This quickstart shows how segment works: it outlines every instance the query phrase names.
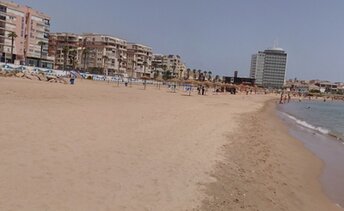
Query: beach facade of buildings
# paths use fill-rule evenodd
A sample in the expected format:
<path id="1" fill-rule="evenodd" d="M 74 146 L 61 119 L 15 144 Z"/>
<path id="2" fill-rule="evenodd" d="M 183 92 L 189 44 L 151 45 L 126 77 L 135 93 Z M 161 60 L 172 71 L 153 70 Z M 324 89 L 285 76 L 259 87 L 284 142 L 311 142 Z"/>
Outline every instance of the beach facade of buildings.
<path id="1" fill-rule="evenodd" d="M 51 33 L 49 37 L 49 56 L 53 57 L 55 59 L 54 62 L 54 68 L 59 69 L 75 69 L 77 65 L 77 61 L 80 59 L 78 53 L 80 50 L 80 44 L 82 40 L 82 37 L 76 34 L 70 33 Z"/>
<path id="2" fill-rule="evenodd" d="M 48 56 L 48 39 L 50 31 L 50 17 L 42 12 L 33 9 L 27 6 L 20 5 L 12 2 L 0 1 L 0 62 L 7 62 L 19 64 L 24 64 L 32 66 L 51 67 L 53 63 L 54 58 Z M 11 44 L 13 39 L 13 45 Z"/>
<path id="3" fill-rule="evenodd" d="M 77 34 L 65 32 L 50 33 L 50 26 L 51 18 L 47 15 L 43 13 L 26 6 L 20 5 L 12 2 L 0 1 L 0 62 L 5 63 L 12 63 L 16 65 L 32 66 L 42 68 L 66 70 L 78 70 L 91 73 L 111 76 L 118 75 L 134 78 L 140 78 L 144 76 L 155 78 L 168 75 L 169 78 L 185 78 L 187 74 L 189 79 L 196 79 L 194 74 L 187 70 L 186 66 L 179 55 L 153 55 L 153 49 L 146 45 L 130 42 L 113 36 L 93 33 Z M 202 71 L 198 76 L 210 76 L 208 72 Z"/>
<path id="4" fill-rule="evenodd" d="M 180 56 L 178 55 L 168 55 L 154 54 L 153 57 L 152 66 L 153 72 L 155 75 L 155 77 L 164 76 L 162 75 L 168 72 L 169 72 L 169 75 L 174 78 L 178 78 L 181 79 L 186 77 L 187 71 L 186 65 L 183 62 Z"/>
<path id="5" fill-rule="evenodd" d="M 55 58 L 54 63 L 54 68 L 58 69 L 75 70 L 79 70 L 112 76 L 115 75 L 125 75 L 134 78 L 140 78 L 144 76 L 152 78 L 163 77 L 168 71 L 171 78 L 184 78 L 187 70 L 186 66 L 179 55 L 165 55 L 153 54 L 152 48 L 142 44 L 130 43 L 123 39 L 107 35 L 91 33 L 84 34 L 64 33 L 51 33 L 49 37 L 49 56 Z"/>
<path id="6" fill-rule="evenodd" d="M 127 46 L 127 57 L 128 55 L 127 64 L 127 71 L 130 77 L 135 78 L 140 78 L 144 76 L 147 77 L 151 77 L 152 71 L 152 66 L 153 52 L 151 47 L 145 45 L 133 43 L 128 43 Z"/>
<path id="7" fill-rule="evenodd" d="M 2 68 L 13 69 L 30 69 L 41 70 L 45 72 L 49 71 L 59 76 L 64 75 L 63 71 L 74 70 L 78 70 L 90 76 L 98 75 L 121 78 L 135 78 L 139 79 L 144 76 L 152 78 L 165 78 L 169 79 L 174 78 L 199 80 L 200 78 L 211 79 L 211 72 L 198 70 L 196 75 L 196 70 L 192 71 L 186 67 L 179 55 L 162 55 L 159 60 L 159 56 L 153 54 L 152 48 L 146 45 L 135 43 L 130 43 L 123 39 L 108 35 L 91 33 L 83 34 L 79 34 L 64 32 L 50 33 L 50 26 L 51 18 L 47 15 L 43 13 L 26 6 L 17 4 L 12 2 L 0 1 L 0 63 Z"/>
<path id="8" fill-rule="evenodd" d="M 79 52 L 78 69 L 94 70 L 100 72 L 103 70 L 105 75 L 112 75 L 125 74 L 127 69 L 127 41 L 113 36 L 107 35 L 90 33 L 81 35 L 82 41 L 80 44 L 81 48 Z"/>
<path id="9" fill-rule="evenodd" d="M 55 57 L 55 68 L 68 70 L 75 69 L 89 71 L 96 73 L 108 75 L 125 74 L 127 71 L 127 41 L 122 39 L 107 35 L 91 33 L 79 35 L 71 33 L 52 33 L 49 40 L 49 54 Z"/>
<path id="10" fill-rule="evenodd" d="M 287 57 L 287 53 L 283 49 L 279 48 L 271 48 L 253 55 L 251 60 L 251 64 L 250 77 L 256 79 L 256 84 L 262 86 L 266 88 L 283 88 L 285 81 L 286 73 Z"/>
<path id="11" fill-rule="evenodd" d="M 315 80 L 302 80 L 292 79 L 286 81 L 286 85 L 283 87 L 293 92 L 296 92 L 300 94 L 318 93 L 327 94 L 344 94 L 344 84 L 339 82 L 335 83 L 329 82 L 331 81 Z"/>

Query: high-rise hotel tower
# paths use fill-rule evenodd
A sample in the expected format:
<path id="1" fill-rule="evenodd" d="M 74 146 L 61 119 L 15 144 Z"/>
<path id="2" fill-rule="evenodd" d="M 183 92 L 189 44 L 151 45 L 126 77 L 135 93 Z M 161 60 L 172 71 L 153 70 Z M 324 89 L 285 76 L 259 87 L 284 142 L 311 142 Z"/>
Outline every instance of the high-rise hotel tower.
<path id="1" fill-rule="evenodd" d="M 250 77 L 256 79 L 256 84 L 262 86 L 266 88 L 282 88 L 285 82 L 286 72 L 287 58 L 287 54 L 282 48 L 275 48 L 268 49 L 264 51 L 260 51 L 256 54 L 252 55 L 251 64 Z"/>

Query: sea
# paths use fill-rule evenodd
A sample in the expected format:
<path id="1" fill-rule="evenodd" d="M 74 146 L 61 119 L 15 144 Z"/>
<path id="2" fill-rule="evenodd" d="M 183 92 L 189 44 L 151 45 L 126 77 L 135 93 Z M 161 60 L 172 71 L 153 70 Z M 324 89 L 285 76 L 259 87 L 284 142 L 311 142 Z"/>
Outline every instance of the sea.
<path id="1" fill-rule="evenodd" d="M 338 206 L 344 208 L 344 101 L 335 101 L 305 100 L 301 102 L 297 101 L 291 101 L 290 103 L 284 104 L 278 106 L 278 114 L 288 126 L 290 134 L 295 138 L 301 141 L 304 145 L 307 148 L 320 159 L 323 161 L 324 165 L 323 172 L 320 179 L 324 191 L 329 198 Z"/>

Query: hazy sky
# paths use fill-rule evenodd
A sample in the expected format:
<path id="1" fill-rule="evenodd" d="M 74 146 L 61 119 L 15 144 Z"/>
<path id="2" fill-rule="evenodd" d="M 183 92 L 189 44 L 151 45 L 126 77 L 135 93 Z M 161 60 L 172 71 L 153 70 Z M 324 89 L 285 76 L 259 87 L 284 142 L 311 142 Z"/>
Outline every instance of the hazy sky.
<path id="1" fill-rule="evenodd" d="M 15 2 L 28 5 L 49 14 L 52 18 L 51 32 L 93 32 L 110 34 L 131 41 L 149 45 L 154 48 L 154 53 L 171 54 L 180 54 L 188 67 L 194 69 L 211 70 L 214 74 L 227 75 L 232 75 L 234 70 L 239 70 L 239 75 L 247 77 L 249 73 L 251 54 L 273 46 L 274 40 L 278 40 L 279 46 L 285 49 L 288 54 L 287 78 L 311 79 L 320 78 L 335 81 L 344 81 L 344 0 L 197 0 L 15 0 Z"/>

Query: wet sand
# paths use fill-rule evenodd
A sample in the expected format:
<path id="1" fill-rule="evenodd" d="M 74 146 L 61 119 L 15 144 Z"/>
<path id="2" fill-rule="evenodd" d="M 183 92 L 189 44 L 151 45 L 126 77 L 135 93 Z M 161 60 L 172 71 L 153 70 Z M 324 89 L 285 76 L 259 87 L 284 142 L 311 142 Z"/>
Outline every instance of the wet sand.
<path id="1" fill-rule="evenodd" d="M 315 155 L 323 161 L 324 165 L 323 171 L 321 177 L 321 181 L 325 192 L 329 197 L 333 201 L 342 207 L 344 207 L 344 171 L 343 167 L 344 159 L 344 146 L 343 142 L 335 139 L 335 138 L 321 134 L 296 124 L 291 121 L 281 113 L 281 117 L 289 127 L 290 134 L 299 140 L 305 145 L 307 149 L 311 150 Z"/>
<path id="2" fill-rule="evenodd" d="M 227 95 L 187 96 L 180 93 L 170 93 L 165 89 L 159 90 L 149 86 L 145 91 L 139 86 L 127 88 L 101 82 L 79 81 L 73 86 L 18 79 L 0 78 L 0 210 L 166 210 L 336 210 L 334 206 L 324 195 L 318 180 L 322 165 L 318 159 L 304 148 L 302 144 L 289 136 L 285 127 L 272 115 L 274 109 L 262 108 L 271 97 L 265 96 L 231 96 Z"/>
<path id="3" fill-rule="evenodd" d="M 213 175 L 216 179 L 216 182 L 205 184 L 208 197 L 203 203 L 201 209 L 205 211 L 214 210 L 306 210 L 312 211 L 315 210 L 341 210 L 335 204 L 327 198 L 323 192 L 319 179 L 322 171 L 323 163 L 314 155 L 303 146 L 302 142 L 291 137 L 288 132 L 288 129 L 277 116 L 275 109 L 275 102 L 270 102 L 259 112 L 252 113 L 244 117 L 240 123 L 240 130 L 228 137 L 231 141 L 223 147 L 225 153 L 225 159 L 217 163 Z"/>

